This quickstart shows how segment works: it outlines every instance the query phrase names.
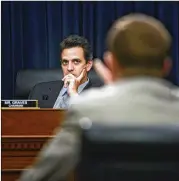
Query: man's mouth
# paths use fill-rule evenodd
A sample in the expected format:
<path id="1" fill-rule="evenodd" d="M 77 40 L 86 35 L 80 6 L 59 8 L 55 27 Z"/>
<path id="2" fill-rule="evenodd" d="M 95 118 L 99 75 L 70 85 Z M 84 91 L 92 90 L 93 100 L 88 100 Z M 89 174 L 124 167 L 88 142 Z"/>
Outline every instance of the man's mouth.
<path id="1" fill-rule="evenodd" d="M 77 78 L 79 76 L 74 75 L 76 74 L 69 73 L 67 74 L 65 74 L 64 77 L 70 74 Z"/>

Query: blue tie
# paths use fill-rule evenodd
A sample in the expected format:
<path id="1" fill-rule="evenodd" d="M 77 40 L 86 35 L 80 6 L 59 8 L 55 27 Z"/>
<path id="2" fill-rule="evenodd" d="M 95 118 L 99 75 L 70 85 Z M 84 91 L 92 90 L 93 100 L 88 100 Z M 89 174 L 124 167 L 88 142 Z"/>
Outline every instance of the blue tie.
<path id="1" fill-rule="evenodd" d="M 62 101 L 60 101 L 60 108 L 67 109 L 69 105 L 69 96 L 67 90 L 62 96 Z"/>

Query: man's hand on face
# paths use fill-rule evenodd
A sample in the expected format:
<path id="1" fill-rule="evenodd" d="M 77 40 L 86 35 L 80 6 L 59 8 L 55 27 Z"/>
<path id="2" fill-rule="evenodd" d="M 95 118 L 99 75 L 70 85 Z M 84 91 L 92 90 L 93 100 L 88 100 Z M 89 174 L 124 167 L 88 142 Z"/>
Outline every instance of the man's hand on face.
<path id="1" fill-rule="evenodd" d="M 74 75 L 70 74 L 67 75 L 61 80 L 64 81 L 64 87 L 68 88 L 68 93 L 70 96 L 75 95 L 79 94 L 78 93 L 78 88 L 86 74 L 86 68 L 84 68 L 81 73 L 79 77 L 76 78 Z"/>

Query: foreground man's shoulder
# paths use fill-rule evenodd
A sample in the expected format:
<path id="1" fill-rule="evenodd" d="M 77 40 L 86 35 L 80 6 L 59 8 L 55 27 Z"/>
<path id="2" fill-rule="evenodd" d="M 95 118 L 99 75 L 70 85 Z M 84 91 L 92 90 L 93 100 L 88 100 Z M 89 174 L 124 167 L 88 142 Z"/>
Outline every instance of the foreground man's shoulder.
<path id="1" fill-rule="evenodd" d="M 72 105 L 77 104 L 89 104 L 93 103 L 98 100 L 103 99 L 109 96 L 113 93 L 114 89 L 114 87 L 112 86 L 106 85 L 108 86 L 104 86 L 99 88 L 93 88 L 82 93 L 80 96 L 74 97 L 71 99 L 71 103 Z"/>
<path id="2" fill-rule="evenodd" d="M 179 98 L 179 88 L 176 88 L 172 90 L 172 95 L 178 98 Z"/>

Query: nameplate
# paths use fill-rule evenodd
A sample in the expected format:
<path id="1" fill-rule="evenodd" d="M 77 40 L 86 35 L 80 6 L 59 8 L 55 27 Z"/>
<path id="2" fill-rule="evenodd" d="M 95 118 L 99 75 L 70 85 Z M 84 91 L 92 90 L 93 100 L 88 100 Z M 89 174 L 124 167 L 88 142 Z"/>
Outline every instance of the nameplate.
<path id="1" fill-rule="evenodd" d="M 1 107 L 4 108 L 37 108 L 38 106 L 38 101 L 36 100 L 2 100 L 1 103 Z"/>

